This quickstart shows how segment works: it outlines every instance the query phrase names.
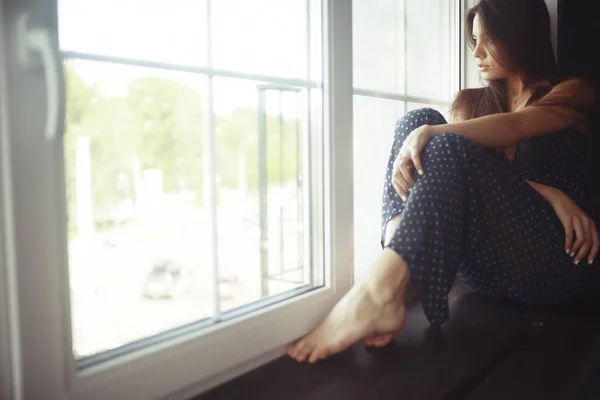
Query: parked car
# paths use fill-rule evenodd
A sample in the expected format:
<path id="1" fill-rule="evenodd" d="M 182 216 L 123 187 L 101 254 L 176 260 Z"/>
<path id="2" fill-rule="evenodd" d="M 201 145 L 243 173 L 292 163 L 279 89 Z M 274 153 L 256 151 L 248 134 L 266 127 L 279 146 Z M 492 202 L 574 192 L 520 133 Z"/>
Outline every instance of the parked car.
<path id="1" fill-rule="evenodd" d="M 232 273 L 222 273 L 219 280 L 219 291 L 221 300 L 232 300 L 235 298 L 239 291 L 240 282 L 236 274 Z"/>
<path id="2" fill-rule="evenodd" d="M 155 264 L 151 269 L 144 285 L 143 294 L 145 297 L 154 299 L 167 298 L 171 298 L 178 294 L 186 291 L 191 286 L 192 274 L 188 269 L 175 262 L 168 260 L 164 260 Z"/>
<path id="3" fill-rule="evenodd" d="M 172 298 L 190 289 L 194 278 L 190 270 L 183 266 L 170 260 L 164 260 L 157 263 L 153 266 L 146 279 L 143 290 L 143 296 L 152 299 L 167 299 Z M 230 300 L 234 299 L 239 290 L 239 280 L 236 274 L 225 272 L 220 276 L 219 283 L 219 289 L 221 300 Z"/>

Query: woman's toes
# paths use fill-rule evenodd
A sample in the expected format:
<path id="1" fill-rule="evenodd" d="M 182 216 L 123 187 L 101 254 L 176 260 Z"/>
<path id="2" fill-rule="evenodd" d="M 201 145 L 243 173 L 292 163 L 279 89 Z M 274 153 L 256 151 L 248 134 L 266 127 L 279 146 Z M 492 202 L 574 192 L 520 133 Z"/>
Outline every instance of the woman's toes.
<path id="1" fill-rule="evenodd" d="M 293 345 L 288 345 L 286 348 L 286 352 L 290 357 L 294 358 L 295 356 L 295 346 Z"/>
<path id="2" fill-rule="evenodd" d="M 368 343 L 365 339 L 365 344 L 369 346 L 376 347 L 383 347 L 387 345 L 392 341 L 394 337 L 397 332 L 392 332 L 394 333 L 374 336 L 370 337 Z"/>
<path id="3" fill-rule="evenodd" d="M 298 356 L 300 349 L 299 345 L 297 342 L 296 344 L 289 346 L 288 355 L 293 358 L 296 359 Z"/>
<path id="4" fill-rule="evenodd" d="M 310 353 L 308 350 L 309 349 L 302 349 L 298 354 L 296 358 L 295 358 L 297 362 L 302 362 L 306 361 Z"/>
<path id="5" fill-rule="evenodd" d="M 288 355 L 294 359 L 298 359 L 298 358 L 303 352 L 306 346 L 306 342 L 305 339 L 301 339 L 287 348 L 289 348 Z"/>
<path id="6" fill-rule="evenodd" d="M 378 347 L 383 347 L 387 345 L 393 340 L 393 336 L 391 335 L 385 335 L 377 338 L 373 341 L 373 346 Z"/>
<path id="7" fill-rule="evenodd" d="M 323 352 L 317 349 L 314 350 L 313 350 L 308 361 L 309 363 L 313 364 L 317 362 L 320 359 L 325 358 L 321 356 Z"/>

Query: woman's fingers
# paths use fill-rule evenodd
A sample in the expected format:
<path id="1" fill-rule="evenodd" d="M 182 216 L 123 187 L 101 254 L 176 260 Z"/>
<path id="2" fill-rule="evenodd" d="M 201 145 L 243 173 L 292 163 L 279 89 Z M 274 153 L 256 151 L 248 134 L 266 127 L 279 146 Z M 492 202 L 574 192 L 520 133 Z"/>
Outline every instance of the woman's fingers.
<path id="1" fill-rule="evenodd" d="M 412 177 L 411 171 L 412 167 L 412 161 L 406 152 L 401 151 L 394 163 L 394 169 L 392 179 L 392 183 L 397 192 L 401 198 L 405 201 L 407 200 L 408 192 L 414 185 L 414 181 Z"/>
<path id="2" fill-rule="evenodd" d="M 584 238 L 583 243 L 579 249 L 579 250 L 575 256 L 573 263 L 576 265 L 587 256 L 590 251 L 592 247 L 592 236 L 587 226 L 583 222 L 583 232 Z"/>
<path id="3" fill-rule="evenodd" d="M 564 224 L 565 232 L 565 244 L 566 252 L 567 254 L 571 254 L 572 250 L 571 251 L 573 244 L 573 226 L 571 222 L 570 218 L 565 218 Z"/>
<path id="4" fill-rule="evenodd" d="M 423 168 L 421 162 L 420 156 L 420 152 L 416 151 L 412 151 L 414 152 L 411 152 L 411 156 L 414 166 L 420 175 L 423 175 Z"/>
<path id="5" fill-rule="evenodd" d="M 399 175 L 399 169 L 400 155 L 398 155 L 394 162 L 393 166 L 392 177 L 391 176 L 392 181 L 392 185 L 397 193 L 400 197 L 404 197 L 405 189 L 398 175 Z"/>
<path id="6" fill-rule="evenodd" d="M 422 170 L 421 159 L 418 151 L 413 149 L 405 144 L 406 145 L 400 151 L 394 162 L 394 171 L 392 180 L 392 184 L 402 199 L 402 200 L 406 201 L 408 195 L 408 191 L 415 185 L 415 181 L 412 177 L 416 170 Z"/>
<path id="7" fill-rule="evenodd" d="M 404 191 L 404 190 L 399 183 L 395 177 L 396 176 L 392 176 L 392 185 L 394 189 L 399 196 L 402 196 Z"/>
<path id="8" fill-rule="evenodd" d="M 399 171 L 396 171 L 393 176 L 392 179 L 392 184 L 394 188 L 400 197 L 406 202 L 408 190 L 408 185 L 404 180 L 402 176 Z"/>
<path id="9" fill-rule="evenodd" d="M 403 159 L 401 163 L 400 164 L 400 172 L 404 181 L 408 184 L 406 188 L 407 190 L 413 187 L 414 185 L 414 181 L 412 177 L 413 165 L 412 161 L 409 159 Z"/>
<path id="10" fill-rule="evenodd" d="M 579 250 L 585 242 L 585 234 L 583 228 L 579 219 L 576 216 L 573 220 L 573 228 L 575 232 L 575 240 L 571 249 L 571 253 L 569 254 L 573 257 L 576 253 L 577 254 Z"/>
<path id="11" fill-rule="evenodd" d="M 583 260 L 591 264 L 600 251 L 600 235 L 596 228 L 595 222 L 585 215 L 578 215 L 564 220 L 565 234 L 565 246 L 567 251 L 573 258 L 574 264 L 576 265 Z"/>
<path id="12" fill-rule="evenodd" d="M 591 264 L 596 257 L 600 248 L 600 236 L 597 230 L 595 223 L 592 221 L 591 227 L 592 235 L 592 248 L 588 257 L 588 263 Z"/>
<path id="13" fill-rule="evenodd" d="M 574 264 L 576 265 L 587 256 L 592 246 L 592 236 L 590 228 L 590 220 L 586 218 L 579 222 L 582 228 L 583 239 L 583 243 L 575 256 L 574 260 Z"/>

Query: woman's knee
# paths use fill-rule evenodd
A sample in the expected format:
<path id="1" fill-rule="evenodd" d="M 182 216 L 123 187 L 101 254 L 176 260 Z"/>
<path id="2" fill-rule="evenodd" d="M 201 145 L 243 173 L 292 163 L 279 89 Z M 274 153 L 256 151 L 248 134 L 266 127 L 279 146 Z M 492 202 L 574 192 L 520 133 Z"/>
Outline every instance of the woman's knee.
<path id="1" fill-rule="evenodd" d="M 430 108 L 421 108 L 409 112 L 404 115 L 401 119 L 397 121 L 396 126 L 398 128 L 406 127 L 413 128 L 410 130 L 413 130 L 420 126 L 425 125 L 438 125 L 447 123 L 443 115 L 438 111 L 434 109 Z"/>
<path id="2" fill-rule="evenodd" d="M 458 161 L 465 156 L 472 141 L 460 135 L 453 133 L 443 133 L 432 138 L 425 147 L 422 154 L 422 162 L 424 163 L 443 161 L 446 163 Z"/>
<path id="3" fill-rule="evenodd" d="M 462 136 L 456 133 L 443 133 L 435 136 L 430 140 L 428 144 L 438 145 L 442 145 L 445 147 L 451 147 L 453 148 L 457 146 L 467 146 L 471 143 L 473 143 L 473 141 Z"/>
<path id="4" fill-rule="evenodd" d="M 394 148 L 399 149 L 408 135 L 414 130 L 424 125 L 436 125 L 445 124 L 446 122 L 442 114 L 436 110 L 429 108 L 423 108 L 411 111 L 410 111 L 397 121 L 395 129 L 394 144 Z"/>

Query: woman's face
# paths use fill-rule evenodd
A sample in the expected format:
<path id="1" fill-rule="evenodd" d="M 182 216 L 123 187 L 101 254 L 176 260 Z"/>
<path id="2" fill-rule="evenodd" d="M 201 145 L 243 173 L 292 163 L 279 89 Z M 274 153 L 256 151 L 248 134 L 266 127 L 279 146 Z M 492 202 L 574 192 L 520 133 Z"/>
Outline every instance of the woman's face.
<path id="1" fill-rule="evenodd" d="M 491 40 L 486 34 L 481 24 L 479 16 L 475 15 L 473 22 L 473 39 L 476 44 L 473 50 L 473 55 L 476 60 L 478 67 L 483 79 L 488 80 L 495 80 L 505 78 L 511 73 L 496 60 L 489 51 L 492 45 Z"/>

